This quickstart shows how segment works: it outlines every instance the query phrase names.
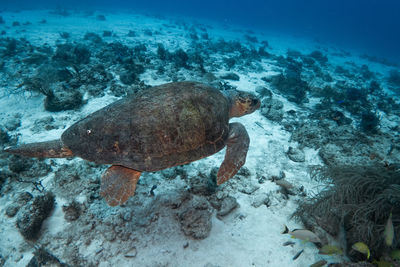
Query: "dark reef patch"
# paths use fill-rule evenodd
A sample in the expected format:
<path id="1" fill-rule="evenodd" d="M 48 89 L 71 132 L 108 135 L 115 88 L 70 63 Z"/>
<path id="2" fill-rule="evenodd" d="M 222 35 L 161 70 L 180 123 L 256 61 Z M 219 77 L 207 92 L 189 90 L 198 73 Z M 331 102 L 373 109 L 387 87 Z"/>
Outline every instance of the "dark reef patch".
<path id="1" fill-rule="evenodd" d="M 317 167 L 313 169 L 311 173 L 313 178 L 323 182 L 327 185 L 324 190 L 300 203 L 298 208 L 294 216 L 305 224 L 308 229 L 312 229 L 317 225 L 321 227 L 334 236 L 338 235 L 340 231 L 340 225 L 342 225 L 346 233 L 346 239 L 348 246 L 348 256 L 354 260 L 363 260 L 353 251 L 351 251 L 351 245 L 357 242 L 363 242 L 367 244 L 371 251 L 371 258 L 379 258 L 387 249 L 383 239 L 383 235 L 384 227 L 391 213 L 393 217 L 394 231 L 396 232 L 400 231 L 399 216 L 400 218 L 400 174 L 398 166 L 389 167 L 381 163 L 376 163 L 369 165 L 329 165 L 326 167 Z M 399 246 L 398 240 L 394 239 L 393 249 Z"/>
<path id="2" fill-rule="evenodd" d="M 53 209 L 55 202 L 55 198 L 51 191 L 42 195 L 35 197 L 32 203 L 25 206 L 22 209 L 18 214 L 16 225 L 21 234 L 25 239 L 30 240 L 34 240 L 38 238 L 41 227 L 44 220 L 49 216 Z"/>

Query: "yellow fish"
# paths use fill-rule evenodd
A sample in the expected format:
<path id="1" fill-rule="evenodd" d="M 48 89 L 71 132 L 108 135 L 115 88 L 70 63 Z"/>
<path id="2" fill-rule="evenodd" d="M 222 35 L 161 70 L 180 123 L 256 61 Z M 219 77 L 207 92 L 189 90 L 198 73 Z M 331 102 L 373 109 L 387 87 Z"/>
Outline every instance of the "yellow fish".
<path id="1" fill-rule="evenodd" d="M 333 245 L 325 245 L 321 247 L 319 251 L 319 254 L 328 255 L 342 255 L 343 253 L 342 249 L 340 247 Z"/>
<path id="2" fill-rule="evenodd" d="M 385 244 L 390 247 L 393 243 L 394 233 L 394 228 L 392 220 L 392 213 L 390 213 L 390 215 L 388 219 L 384 230 L 384 234 Z"/>
<path id="3" fill-rule="evenodd" d="M 361 242 L 357 242 L 352 245 L 352 249 L 357 251 L 363 254 L 366 254 L 367 255 L 367 259 L 371 258 L 370 257 L 370 251 L 368 247 L 365 243 Z"/>

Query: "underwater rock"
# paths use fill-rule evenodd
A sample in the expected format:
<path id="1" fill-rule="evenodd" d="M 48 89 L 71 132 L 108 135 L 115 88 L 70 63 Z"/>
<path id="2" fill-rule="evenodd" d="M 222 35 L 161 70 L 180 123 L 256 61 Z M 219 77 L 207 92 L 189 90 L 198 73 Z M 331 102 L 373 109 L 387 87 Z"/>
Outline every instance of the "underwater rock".
<path id="1" fill-rule="evenodd" d="M 258 41 L 257 37 L 248 35 L 249 34 L 245 34 L 244 36 L 247 41 L 253 43 L 258 43 Z"/>
<path id="2" fill-rule="evenodd" d="M 211 218 L 212 213 L 209 209 L 209 205 L 205 199 L 199 198 L 194 197 L 193 199 L 184 204 L 184 205 L 178 213 L 177 216 L 179 221 L 181 225 L 181 228 L 185 235 L 190 236 L 195 239 L 204 239 L 209 236 L 211 229 L 212 225 Z"/>
<path id="3" fill-rule="evenodd" d="M 289 147 L 288 152 L 287 150 L 287 154 L 289 158 L 289 159 L 295 162 L 304 162 L 305 160 L 305 155 L 303 151 L 297 148 Z"/>
<path id="4" fill-rule="evenodd" d="M 44 64 L 39 67 L 36 71 L 37 75 L 31 79 L 36 79 L 35 83 L 43 83 L 36 86 L 40 86 L 49 85 L 56 82 L 69 82 L 74 76 L 74 71 L 70 70 L 65 67 L 63 67 L 57 66 L 57 64 L 53 62 L 45 64 Z"/>
<path id="5" fill-rule="evenodd" d="M 103 37 L 111 37 L 112 35 L 112 31 L 103 31 Z"/>
<path id="6" fill-rule="evenodd" d="M 86 92 L 91 96 L 94 97 L 101 97 L 105 95 L 105 89 L 107 88 L 99 85 L 88 84 L 86 85 L 82 85 L 80 88 L 81 91 Z"/>
<path id="7" fill-rule="evenodd" d="M 62 86 L 58 87 L 48 95 L 46 97 L 44 103 L 44 107 L 46 111 L 56 112 L 60 111 L 77 109 L 81 107 L 84 103 L 82 94 L 78 90 L 72 91 L 68 90 Z"/>
<path id="8" fill-rule="evenodd" d="M 222 217 L 227 215 L 235 209 L 238 205 L 236 198 L 235 198 L 231 196 L 227 196 L 227 197 L 223 199 L 221 203 L 221 207 L 217 214 L 218 217 Z"/>
<path id="9" fill-rule="evenodd" d="M 129 47 L 120 43 L 121 42 L 112 42 L 114 43 L 109 43 L 103 46 L 101 51 L 98 53 L 96 55 L 99 61 L 106 65 L 121 64 L 128 58 L 132 56 L 132 49 Z"/>
<path id="10" fill-rule="evenodd" d="M 38 133 L 43 131 L 44 130 L 48 131 L 51 130 L 59 128 L 55 125 L 55 121 L 53 117 L 54 116 L 47 116 L 42 118 L 41 118 L 34 121 L 34 125 L 31 127 L 31 131 L 35 133 Z"/>
<path id="11" fill-rule="evenodd" d="M 48 192 L 43 195 L 38 196 L 34 198 L 32 204 L 28 204 L 22 208 L 18 215 L 16 222 L 16 226 L 23 237 L 28 240 L 33 240 L 38 238 L 41 227 L 43 222 L 50 214 L 54 208 L 55 200 L 54 193 Z"/>
<path id="12" fill-rule="evenodd" d="M 14 203 L 11 204 L 6 207 L 6 208 L 5 212 L 6 216 L 10 217 L 10 218 L 15 216 L 18 212 L 20 208 L 20 206 L 18 204 Z"/>
<path id="13" fill-rule="evenodd" d="M 99 44 L 102 43 L 102 38 L 98 34 L 91 32 L 89 32 L 85 34 L 84 39 L 84 40 L 89 41 L 95 44 Z"/>
<path id="14" fill-rule="evenodd" d="M 288 196 L 291 195 L 295 195 L 300 192 L 300 189 L 299 189 L 294 185 L 285 179 L 281 179 L 279 180 L 274 180 L 275 184 L 276 184 L 280 187 L 280 191 L 285 197 L 285 199 L 288 199 Z"/>
<path id="15" fill-rule="evenodd" d="M 5 122 L 4 127 L 9 131 L 13 131 L 20 127 L 21 125 L 21 119 L 15 117 L 10 119 Z M 0 129 L 0 141 L 1 139 L 1 127 Z M 1 140 L 0 143 L 1 145 Z"/>
<path id="16" fill-rule="evenodd" d="M 175 168 L 168 168 L 166 169 L 160 171 L 160 172 L 163 177 L 169 180 L 173 180 L 174 179 L 178 176 L 178 173 L 177 173 Z"/>
<path id="17" fill-rule="evenodd" d="M 137 81 L 138 79 L 137 75 L 133 72 L 127 71 L 125 71 L 120 74 L 120 80 L 123 84 L 127 85 L 131 85 Z"/>
<path id="18" fill-rule="evenodd" d="M 267 205 L 265 206 L 269 207 L 271 202 L 270 197 L 267 193 L 263 193 L 256 195 L 252 200 L 251 205 L 256 208 L 258 208 L 263 205 Z"/>
<path id="19" fill-rule="evenodd" d="M 130 30 L 129 31 L 127 35 L 129 37 L 136 37 L 136 33 L 134 31 Z"/>
<path id="20" fill-rule="evenodd" d="M 64 44 L 58 45 L 52 60 L 60 64 L 67 65 L 75 64 L 77 65 L 84 64 L 88 64 L 90 61 L 91 53 L 88 47 L 84 45 L 81 44 L 75 45 L 68 43 Z M 101 37 L 99 37 L 100 39 L 101 41 Z"/>
<path id="21" fill-rule="evenodd" d="M 285 95 L 289 101 L 299 104 L 306 102 L 307 98 L 306 97 L 306 93 L 309 89 L 308 83 L 300 78 L 297 74 L 292 76 L 286 76 L 282 74 L 271 77 L 271 85 L 277 90 Z"/>
<path id="22" fill-rule="evenodd" d="M 147 36 L 152 36 L 153 34 L 151 30 L 149 29 L 145 29 L 144 31 L 144 35 Z"/>
<path id="23" fill-rule="evenodd" d="M 369 133 L 374 133 L 377 131 L 379 124 L 380 120 L 378 116 L 374 113 L 370 111 L 366 111 L 362 113 L 360 127 L 364 132 Z"/>
<path id="24" fill-rule="evenodd" d="M 157 46 L 157 53 L 158 57 L 162 60 L 164 60 L 169 56 L 169 52 L 165 49 L 164 45 L 160 43 L 158 43 Z"/>
<path id="25" fill-rule="evenodd" d="M 176 67 L 181 68 L 187 68 L 189 67 L 187 63 L 188 63 L 189 58 L 186 52 L 182 49 L 179 49 L 173 53 L 172 58 L 173 62 L 174 62 Z"/>
<path id="26" fill-rule="evenodd" d="M 224 58 L 224 62 L 227 67 L 229 70 L 234 67 L 236 63 L 236 59 L 232 57 L 227 57 L 229 58 Z"/>
<path id="27" fill-rule="evenodd" d="M 19 47 L 21 43 L 14 38 L 7 38 L 6 40 L 5 38 L 3 45 L 5 49 L 5 50 L 1 51 L 3 52 L 3 57 L 12 57 L 16 55 L 19 52 L 20 48 L 21 47 Z"/>
<path id="28" fill-rule="evenodd" d="M 120 73 L 120 80 L 123 84 L 127 85 L 131 85 L 138 82 L 139 80 L 139 75 L 143 73 L 144 73 L 145 70 L 142 64 L 135 64 L 133 59 L 129 59 L 124 62 L 124 66 L 125 70 Z"/>
<path id="29" fill-rule="evenodd" d="M 34 162 L 34 160 L 33 159 L 19 156 L 14 155 L 9 158 L 9 170 L 15 173 L 20 173 L 28 170 L 33 166 Z"/>
<path id="30" fill-rule="evenodd" d="M 40 65 L 47 61 L 48 59 L 48 55 L 41 53 L 32 53 L 27 57 L 22 60 L 24 63 L 32 65 Z"/>
<path id="31" fill-rule="evenodd" d="M 21 206 L 23 206 L 27 204 L 33 197 L 33 195 L 31 193 L 27 192 L 23 192 L 19 194 L 17 198 L 17 203 Z"/>
<path id="32" fill-rule="evenodd" d="M 374 73 L 370 71 L 367 65 L 363 64 L 361 67 L 360 72 L 362 77 L 367 80 L 372 79 L 374 77 Z"/>
<path id="33" fill-rule="evenodd" d="M 260 188 L 258 185 L 242 183 L 241 184 L 238 188 L 238 191 L 242 193 L 250 195 L 252 194 Z"/>
<path id="34" fill-rule="evenodd" d="M 338 126 L 344 125 L 348 125 L 352 123 L 352 120 L 344 115 L 341 111 L 335 110 L 328 110 L 329 114 L 326 116 L 329 117 L 333 120 L 338 124 Z"/>
<path id="35" fill-rule="evenodd" d="M 67 205 L 63 205 L 62 209 L 64 213 L 64 216 L 65 220 L 70 222 L 73 221 L 77 220 L 79 218 L 81 211 L 81 204 L 75 201 L 74 201 Z"/>
<path id="36" fill-rule="evenodd" d="M 101 21 L 106 21 L 106 17 L 104 15 L 100 14 L 96 16 L 96 20 Z"/>
<path id="37" fill-rule="evenodd" d="M 306 122 L 308 123 L 305 122 L 300 125 L 294 129 L 292 133 L 291 140 L 297 142 L 301 145 L 311 147 L 317 149 L 321 147 L 323 145 L 329 142 L 329 137 L 327 133 L 319 126 L 317 122 L 311 121 Z"/>
<path id="38" fill-rule="evenodd" d="M 191 177 L 187 180 L 189 184 L 190 188 L 190 191 L 195 194 L 206 195 L 210 195 L 215 192 L 217 187 L 216 182 L 216 175 L 214 178 L 213 175 L 207 175 L 203 173 L 199 172 L 197 176 Z"/>
<path id="39" fill-rule="evenodd" d="M 283 108 L 283 104 L 280 100 L 268 98 L 264 98 L 262 101 L 261 108 L 261 114 L 271 121 L 280 122 L 282 121 L 284 114 Z"/>
<path id="40" fill-rule="evenodd" d="M 247 177 L 251 176 L 251 172 L 250 171 L 246 166 L 242 166 L 237 173 L 237 175 L 241 175 L 242 176 Z"/>
<path id="41" fill-rule="evenodd" d="M 66 32 L 60 32 L 59 34 L 61 38 L 66 39 L 70 38 L 70 33 Z"/>
<path id="42" fill-rule="evenodd" d="M 266 87 L 262 86 L 258 86 L 255 90 L 262 98 L 264 97 L 268 98 L 272 98 L 272 92 Z"/>
<path id="43" fill-rule="evenodd" d="M 2 145 L 7 144 L 10 140 L 10 136 L 9 136 L 7 131 L 4 128 L 0 127 L 0 145 Z"/>
<path id="44" fill-rule="evenodd" d="M 47 266 L 64 267 L 68 267 L 68 265 L 64 263 L 63 263 L 56 257 L 48 252 L 46 249 L 42 247 L 37 249 L 33 252 L 33 256 L 29 262 L 26 267 L 34 267 Z"/>
<path id="45" fill-rule="evenodd" d="M 110 91 L 112 92 L 114 96 L 119 97 L 128 95 L 127 94 L 127 90 L 126 86 L 123 86 L 118 84 L 114 82 L 112 82 L 110 86 Z"/>
<path id="46" fill-rule="evenodd" d="M 11 176 L 12 175 L 7 174 L 10 172 L 3 171 L 1 172 L 0 173 L 0 193 L 1 193 L 2 187 L 3 189 L 3 184 L 6 182 L 7 178 Z M 1 198 L 4 194 L 1 194 L 0 195 Z"/>
<path id="47" fill-rule="evenodd" d="M 73 199 L 80 194 L 85 194 L 90 202 L 98 198 L 99 198 L 98 191 L 100 184 L 99 177 L 92 175 L 100 169 L 95 164 L 88 162 L 82 162 L 78 164 L 62 164 L 54 173 L 53 187 L 57 192 L 58 196 L 66 198 Z"/>
<path id="48" fill-rule="evenodd" d="M 318 154 L 321 159 L 325 164 L 329 165 L 335 163 L 338 159 L 338 155 L 341 155 L 342 153 L 342 149 L 336 145 L 334 144 L 328 144 L 326 145 L 321 147 L 321 148 L 318 152 Z"/>
<path id="49" fill-rule="evenodd" d="M 328 61 L 328 60 L 327 56 L 322 54 L 322 52 L 316 50 L 316 51 L 311 52 L 309 55 L 309 57 L 311 57 L 317 61 L 322 65 L 326 64 Z"/>
<path id="50" fill-rule="evenodd" d="M 226 80 L 239 81 L 240 79 L 239 75 L 238 75 L 235 73 L 229 73 L 222 75 L 221 78 L 222 79 Z"/>
<path id="51" fill-rule="evenodd" d="M 400 71 L 394 69 L 390 71 L 387 80 L 391 85 L 395 86 L 400 87 Z"/>

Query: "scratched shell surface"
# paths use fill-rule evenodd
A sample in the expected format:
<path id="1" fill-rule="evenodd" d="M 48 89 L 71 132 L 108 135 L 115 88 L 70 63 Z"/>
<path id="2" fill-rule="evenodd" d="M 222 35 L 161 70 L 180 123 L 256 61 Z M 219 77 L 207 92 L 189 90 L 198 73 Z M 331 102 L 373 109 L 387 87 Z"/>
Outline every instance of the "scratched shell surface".
<path id="1" fill-rule="evenodd" d="M 203 84 L 191 82 L 178 82 L 153 87 L 142 91 L 130 97 L 119 100 L 93 113 L 74 124 L 64 132 L 61 138 L 64 145 L 73 151 L 74 155 L 98 163 L 120 165 L 141 171 L 155 171 L 178 165 L 185 164 L 216 153 L 224 147 L 229 129 L 229 108 L 228 101 L 219 90 Z"/>

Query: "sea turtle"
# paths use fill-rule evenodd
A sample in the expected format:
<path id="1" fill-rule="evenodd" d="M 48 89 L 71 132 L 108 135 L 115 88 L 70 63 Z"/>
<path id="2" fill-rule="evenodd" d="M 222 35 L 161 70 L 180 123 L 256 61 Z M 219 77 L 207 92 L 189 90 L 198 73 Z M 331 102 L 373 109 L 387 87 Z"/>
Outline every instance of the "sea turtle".
<path id="1" fill-rule="evenodd" d="M 117 101 L 93 113 L 72 125 L 64 132 L 59 140 L 27 144 L 14 147 L 6 148 L 6 152 L 32 157 L 39 157 L 60 158 L 77 156 L 99 164 L 109 164 L 113 165 L 102 175 L 101 194 L 111 207 L 125 203 L 134 193 L 141 172 L 151 172 L 189 163 L 216 153 L 227 146 L 225 158 L 217 174 L 217 185 L 221 184 L 237 173 L 245 161 L 249 145 L 249 137 L 244 126 L 239 123 L 229 123 L 229 118 L 242 116 L 253 112 L 260 107 L 260 100 L 251 93 L 234 90 L 221 91 L 211 86 L 196 82 L 174 82 L 149 88 L 131 96 Z"/>

